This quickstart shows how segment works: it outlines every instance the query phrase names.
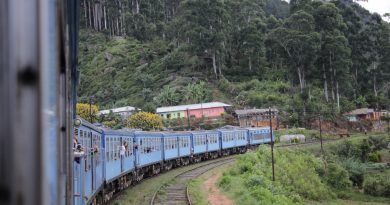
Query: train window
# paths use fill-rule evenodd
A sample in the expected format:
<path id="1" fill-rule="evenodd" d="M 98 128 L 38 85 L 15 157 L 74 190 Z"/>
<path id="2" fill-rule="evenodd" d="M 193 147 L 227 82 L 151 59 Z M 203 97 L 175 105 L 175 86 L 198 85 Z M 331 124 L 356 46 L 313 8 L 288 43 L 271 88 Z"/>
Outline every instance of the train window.
<path id="1" fill-rule="evenodd" d="M 154 138 L 154 151 L 158 151 L 159 150 L 158 145 L 158 138 Z"/>
<path id="2" fill-rule="evenodd" d="M 112 155 L 112 160 L 116 160 L 116 148 L 117 150 L 116 145 L 116 137 L 112 137 L 111 142 L 111 146 L 112 150 L 111 148 L 112 153 L 111 151 Z"/>
<path id="3" fill-rule="evenodd" d="M 139 147 L 140 153 L 143 153 L 143 141 L 141 138 L 139 141 Z"/>
<path id="4" fill-rule="evenodd" d="M 113 137 L 111 137 L 109 138 L 109 142 L 110 156 L 110 160 L 112 161 L 114 157 L 113 156 L 113 150 L 114 152 L 113 147 Z"/>
<path id="5" fill-rule="evenodd" d="M 153 152 L 155 148 L 155 138 L 150 138 L 150 147 L 149 145 L 150 149 L 149 147 L 149 152 Z"/>
<path id="6" fill-rule="evenodd" d="M 105 148 L 106 156 L 106 160 L 109 161 L 110 161 L 109 150 L 109 138 L 106 138 L 106 150 Z"/>
<path id="7" fill-rule="evenodd" d="M 130 138 L 129 141 L 128 146 L 129 154 L 130 156 L 134 153 L 132 153 L 133 149 L 133 145 L 132 138 Z"/>

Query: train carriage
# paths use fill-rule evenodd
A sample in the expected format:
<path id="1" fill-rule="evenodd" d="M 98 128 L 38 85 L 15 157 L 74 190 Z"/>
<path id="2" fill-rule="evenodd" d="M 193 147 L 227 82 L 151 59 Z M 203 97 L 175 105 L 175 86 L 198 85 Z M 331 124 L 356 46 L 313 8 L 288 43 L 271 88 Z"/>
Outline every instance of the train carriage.
<path id="1" fill-rule="evenodd" d="M 81 119 L 80 121 L 81 123 L 75 130 L 75 138 L 80 144 L 83 150 L 83 155 L 78 156 L 74 161 L 74 172 L 74 186 L 75 192 L 74 203 L 75 205 L 82 204 L 89 204 L 94 198 L 96 194 L 102 187 L 104 180 L 104 160 L 102 152 L 102 131 L 86 121 Z"/>
<path id="2" fill-rule="evenodd" d="M 163 162 L 163 134 L 158 132 L 147 132 L 139 131 L 135 133 L 135 144 L 136 168 L 138 172 L 138 176 L 137 180 L 141 180 L 145 173 L 150 176 L 159 173 L 161 170 Z"/>
<path id="3" fill-rule="evenodd" d="M 191 137 L 191 133 L 183 132 L 166 132 L 168 133 L 163 133 L 163 145 L 164 149 L 163 156 L 165 168 L 166 170 L 170 170 L 173 166 L 187 165 L 189 162 L 188 156 L 189 157 L 191 153 L 190 141 Z"/>
<path id="4" fill-rule="evenodd" d="M 232 153 L 236 153 L 238 152 L 242 153 L 246 151 L 248 143 L 248 131 L 245 129 L 237 128 L 233 127 L 235 128 L 225 129 L 220 129 L 218 130 L 220 134 L 221 141 L 221 145 L 222 153 L 225 155 Z"/>
<path id="5" fill-rule="evenodd" d="M 220 151 L 219 134 L 217 131 L 199 131 L 195 132 L 191 132 L 192 134 L 192 152 L 194 160 L 195 161 L 199 161 L 203 158 L 206 159 L 210 157 L 214 158 L 218 156 L 218 152 Z"/>
<path id="6" fill-rule="evenodd" d="M 249 145 L 257 145 L 271 142 L 270 129 L 269 127 L 259 127 L 255 128 L 247 128 L 248 130 Z M 275 139 L 274 132 L 273 133 L 273 139 Z"/>
<path id="7" fill-rule="evenodd" d="M 128 131 L 104 131 L 105 149 L 105 159 L 106 163 L 105 170 L 105 176 L 106 182 L 110 182 L 120 176 L 133 171 L 135 167 L 134 141 L 134 132 Z"/>

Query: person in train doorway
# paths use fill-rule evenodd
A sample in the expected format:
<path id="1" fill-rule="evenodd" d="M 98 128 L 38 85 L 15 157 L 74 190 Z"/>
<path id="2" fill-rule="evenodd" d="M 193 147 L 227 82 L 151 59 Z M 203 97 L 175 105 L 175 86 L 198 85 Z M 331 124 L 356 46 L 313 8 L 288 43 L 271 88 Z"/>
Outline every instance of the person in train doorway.
<path id="1" fill-rule="evenodd" d="M 74 137 L 73 142 L 73 147 L 74 157 L 74 161 L 76 161 L 79 165 L 80 161 L 80 158 L 84 155 L 84 151 L 81 144 L 78 141 L 76 137 Z"/>
<path id="2" fill-rule="evenodd" d="M 122 144 L 120 147 L 120 155 L 121 159 L 124 157 L 126 150 L 125 144 Z"/>

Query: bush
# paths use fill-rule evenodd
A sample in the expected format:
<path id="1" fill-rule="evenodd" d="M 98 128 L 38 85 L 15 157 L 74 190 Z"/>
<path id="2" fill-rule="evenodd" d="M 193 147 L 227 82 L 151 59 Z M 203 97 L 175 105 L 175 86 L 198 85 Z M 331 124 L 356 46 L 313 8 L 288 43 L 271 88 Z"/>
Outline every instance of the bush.
<path id="1" fill-rule="evenodd" d="M 377 196 L 390 197 L 390 180 L 384 176 L 378 175 L 373 175 L 375 176 L 371 176 L 366 179 L 363 186 L 364 193 L 374 196 Z"/>
<path id="2" fill-rule="evenodd" d="M 348 171 L 350 178 L 351 182 L 352 180 L 352 185 L 358 187 L 358 188 L 362 188 L 364 180 L 364 174 L 366 170 L 365 166 L 355 158 L 348 158 L 350 159 L 343 160 L 340 162 L 343 167 Z"/>
<path id="3" fill-rule="evenodd" d="M 389 142 L 388 142 L 384 136 L 369 136 L 368 141 L 369 144 L 372 151 L 378 151 L 382 149 L 385 149 L 387 146 Z"/>
<path id="4" fill-rule="evenodd" d="M 241 204 L 292 204 L 301 203 L 305 200 L 318 200 L 318 201 L 331 199 L 335 196 L 320 176 L 320 175 L 334 171 L 330 170 L 325 171 L 323 162 L 312 155 L 296 150 L 276 150 L 275 176 L 276 180 L 274 183 L 272 180 L 272 174 L 270 170 L 271 164 L 271 159 L 270 148 L 265 145 L 259 147 L 256 152 L 252 152 L 239 156 L 235 165 L 228 171 L 224 175 L 221 179 L 219 185 L 224 189 L 234 195 Z M 343 174 L 340 170 L 334 176 L 341 174 L 348 178 L 348 174 Z M 343 184 L 347 183 L 343 179 L 337 178 Z M 338 167 L 338 170 L 343 169 Z"/>
<path id="5" fill-rule="evenodd" d="M 139 128 L 145 130 L 150 130 L 154 129 L 157 130 L 162 128 L 163 127 L 163 123 L 161 118 L 159 115 L 151 113 L 145 112 L 139 112 L 129 117 L 127 122 L 127 126 L 133 128 Z"/>
<path id="6" fill-rule="evenodd" d="M 368 156 L 368 160 L 372 162 L 380 162 L 381 160 L 381 154 L 379 152 L 375 151 L 376 152 L 369 153 Z"/>
<path id="7" fill-rule="evenodd" d="M 338 146 L 333 149 L 335 149 L 334 152 L 337 156 L 343 159 L 352 158 L 360 158 L 360 155 L 359 148 L 354 144 L 350 141 L 349 140 L 345 140 Z"/>
<path id="8" fill-rule="evenodd" d="M 347 171 L 342 167 L 339 165 L 335 163 L 329 163 L 327 171 L 326 179 L 328 184 L 332 187 L 339 190 L 350 188 L 352 184 L 350 180 L 349 179 L 349 175 Z"/>

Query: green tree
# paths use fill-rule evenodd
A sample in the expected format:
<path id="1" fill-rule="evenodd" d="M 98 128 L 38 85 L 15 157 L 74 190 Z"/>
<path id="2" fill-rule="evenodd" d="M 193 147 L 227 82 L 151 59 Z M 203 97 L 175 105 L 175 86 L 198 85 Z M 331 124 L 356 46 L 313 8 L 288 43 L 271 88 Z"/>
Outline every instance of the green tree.
<path id="1" fill-rule="evenodd" d="M 291 71 L 296 73 L 298 78 L 301 93 L 303 93 L 308 83 L 306 81 L 307 72 L 309 72 L 313 65 L 316 59 L 316 53 L 318 49 L 319 34 L 314 31 L 314 20 L 313 16 L 303 11 L 298 11 L 290 16 L 286 21 L 284 26 L 280 28 L 277 28 L 271 31 L 268 37 L 273 46 L 271 46 L 277 50 L 283 50 L 283 57 L 286 59 L 290 66 Z"/>
<path id="2" fill-rule="evenodd" d="M 175 89 L 171 88 L 169 85 L 165 85 L 167 86 L 164 86 L 157 98 L 158 103 L 165 106 L 170 106 L 175 105 L 179 102 L 178 97 L 178 96 Z"/>
<path id="3" fill-rule="evenodd" d="M 76 106 L 76 114 L 82 118 L 86 120 L 90 121 L 91 117 L 92 119 L 92 123 L 95 122 L 99 111 L 98 106 L 93 104 L 93 105 L 89 106 L 91 105 L 84 103 L 77 103 Z"/>

